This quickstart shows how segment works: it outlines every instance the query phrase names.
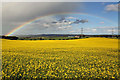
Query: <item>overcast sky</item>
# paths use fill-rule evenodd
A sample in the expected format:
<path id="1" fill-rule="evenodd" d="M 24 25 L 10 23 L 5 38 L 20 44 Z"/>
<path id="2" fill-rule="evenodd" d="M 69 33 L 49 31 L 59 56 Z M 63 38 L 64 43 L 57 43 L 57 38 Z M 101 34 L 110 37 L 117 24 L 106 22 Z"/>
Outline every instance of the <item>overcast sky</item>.
<path id="1" fill-rule="evenodd" d="M 47 33 L 48 34 L 52 33 L 56 34 L 57 33 L 61 34 L 65 33 L 66 34 L 79 34 L 81 30 L 79 29 L 84 28 L 84 34 L 111 34 L 111 31 L 113 27 L 114 29 L 114 33 L 117 34 L 118 30 L 117 31 L 118 25 L 118 3 L 116 2 L 19 2 L 21 3 L 15 2 L 4 2 L 2 5 L 2 34 L 4 35 L 10 32 L 15 28 L 21 25 L 30 20 L 40 17 L 42 17 L 35 21 L 30 24 L 25 25 L 24 27 L 17 31 L 13 34 L 11 35 L 18 35 L 37 34 L 43 34 Z"/>

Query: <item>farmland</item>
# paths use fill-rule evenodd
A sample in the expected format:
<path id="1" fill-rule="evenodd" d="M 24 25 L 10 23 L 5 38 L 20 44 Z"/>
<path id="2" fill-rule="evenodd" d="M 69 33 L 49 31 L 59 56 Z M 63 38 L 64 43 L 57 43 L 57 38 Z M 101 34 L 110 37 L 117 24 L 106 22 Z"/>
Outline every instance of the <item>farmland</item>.
<path id="1" fill-rule="evenodd" d="M 65 40 L 18 40 L 9 40 L 3 39 L 2 42 L 2 77 L 3 79 L 8 78 L 28 78 L 26 79 L 35 78 L 114 78 L 119 78 L 118 67 L 118 39 L 102 38 L 87 38 L 85 39 Z"/>

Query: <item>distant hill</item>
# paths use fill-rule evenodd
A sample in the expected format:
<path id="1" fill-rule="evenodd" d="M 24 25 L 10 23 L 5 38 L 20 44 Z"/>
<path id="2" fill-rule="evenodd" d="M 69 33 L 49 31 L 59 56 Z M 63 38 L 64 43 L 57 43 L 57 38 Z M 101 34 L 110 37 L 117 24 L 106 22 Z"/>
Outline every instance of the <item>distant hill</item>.
<path id="1" fill-rule="evenodd" d="M 72 36 L 81 35 L 79 34 L 41 34 L 37 35 L 16 35 L 19 37 L 37 37 L 50 36 Z"/>
<path id="2" fill-rule="evenodd" d="M 82 35 L 80 34 L 40 34 L 38 35 L 17 35 L 17 37 L 41 37 L 54 36 L 59 36 L 57 37 L 62 36 L 66 37 L 69 36 L 80 36 Z M 84 36 L 91 37 L 112 37 L 112 35 L 84 35 L 84 33 L 82 36 L 86 37 Z M 114 37 L 118 37 L 118 35 L 113 35 Z"/>
<path id="3" fill-rule="evenodd" d="M 82 38 L 95 37 L 100 37 L 113 38 L 119 38 L 119 35 L 85 35 L 81 34 L 83 35 L 79 34 L 41 34 L 37 35 L 24 35 L 10 36 L 1 36 L 0 38 L 14 40 L 64 40 L 77 39 Z"/>

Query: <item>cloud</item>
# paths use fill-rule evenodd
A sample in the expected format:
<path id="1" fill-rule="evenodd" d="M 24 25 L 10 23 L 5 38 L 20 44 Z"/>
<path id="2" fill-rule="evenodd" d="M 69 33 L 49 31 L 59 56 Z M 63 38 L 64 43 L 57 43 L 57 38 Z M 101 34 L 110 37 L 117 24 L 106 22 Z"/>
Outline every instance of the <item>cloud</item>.
<path id="1" fill-rule="evenodd" d="M 51 22 L 58 25 L 62 24 L 63 25 L 69 25 L 74 24 L 85 23 L 89 21 L 86 19 L 82 19 L 80 20 L 74 17 L 65 17 L 61 16 L 61 19 L 59 15 L 59 17 L 60 19 L 56 22 Z M 73 20 L 70 19 L 75 19 L 75 21 Z M 56 18 L 58 18 L 57 16 Z"/>
<path id="2" fill-rule="evenodd" d="M 118 31 L 117 27 L 106 27 L 107 26 L 103 27 L 95 27 L 93 28 L 94 27 L 90 28 L 86 27 L 88 28 L 83 28 L 84 32 L 83 30 L 83 34 L 87 34 L 91 33 L 92 35 L 92 33 L 97 34 L 112 34 L 112 28 L 113 28 L 114 34 L 117 34 L 118 32 Z M 78 29 L 73 31 L 76 33 L 80 33 L 81 31 L 81 29 Z"/>
<path id="3" fill-rule="evenodd" d="M 104 22 L 99 22 L 102 24 L 104 24 Z"/>
<path id="4" fill-rule="evenodd" d="M 82 23 L 88 22 L 88 20 L 80 20 L 81 24 Z"/>
<path id="5" fill-rule="evenodd" d="M 96 27 L 91 27 L 87 28 L 89 27 L 83 28 L 83 34 L 93 34 L 91 35 L 96 34 L 112 34 L 112 28 L 114 27 L 108 27 L 104 26 L 106 27 L 98 27 L 100 28 Z M 69 33 L 75 33 L 80 34 L 81 33 L 81 29 L 73 29 L 75 30 L 70 30 Z M 113 30 L 114 32 L 114 34 L 118 34 L 118 30 L 115 26 Z"/>
<path id="6" fill-rule="evenodd" d="M 96 27 L 96 29 L 118 29 L 118 27 L 114 26 L 105 26 L 101 27 Z"/>
<path id="7" fill-rule="evenodd" d="M 65 17 L 59 17 L 61 18 L 57 21 L 63 22 L 61 21 L 65 20 Z"/>
<path id="8" fill-rule="evenodd" d="M 81 19 L 83 20 L 76 19 L 76 21 L 72 22 L 76 24 L 83 23 L 85 23 L 89 21 L 87 20 Z"/>
<path id="9" fill-rule="evenodd" d="M 77 7 L 78 9 L 78 6 L 81 11 L 82 9 L 82 4 L 80 3 L 68 3 L 60 2 L 62 3 L 58 2 L 36 2 L 38 3 L 32 2 L 19 2 L 21 3 L 17 2 L 6 2 L 8 3 L 3 2 L 2 5 L 2 27 L 3 25 L 2 30 L 3 34 L 6 34 L 15 28 L 21 25 L 30 20 L 40 17 L 47 15 L 58 13 L 69 12 L 67 13 L 72 12 L 74 12 Z M 45 20 L 50 24 L 50 26 L 54 25 L 52 26 L 56 25 L 49 22 L 53 22 L 54 23 L 53 19 L 52 21 L 48 19 L 50 21 Z M 60 17 L 61 19 L 62 20 L 58 19 L 61 21 L 65 20 L 64 19 Z M 38 27 L 42 27 L 41 28 L 45 25 L 42 26 L 42 25 Z M 65 16 L 67 15 L 63 16 L 63 17 L 67 17 Z M 37 22 L 38 21 L 34 22 L 37 23 Z M 75 6 L 70 6 L 73 5 Z M 17 24 L 20 23 L 22 24 Z M 40 23 L 42 23 L 41 21 Z M 39 25 L 39 23 L 37 24 Z M 15 24 L 12 24 L 13 23 Z"/>
<path id="10" fill-rule="evenodd" d="M 115 30 L 108 29 L 107 31 L 112 33 L 112 30 L 114 32 L 118 30 L 113 29 Z"/>
<path id="11" fill-rule="evenodd" d="M 98 30 L 96 29 L 92 29 L 93 32 L 96 32 Z"/>
<path id="12" fill-rule="evenodd" d="M 120 9 L 118 6 L 120 6 L 120 4 L 109 4 L 111 5 L 107 5 L 105 8 L 106 11 L 119 11 Z"/>
<path id="13" fill-rule="evenodd" d="M 70 25 L 66 26 L 59 27 L 57 28 L 63 30 L 68 29 L 72 27 L 73 26 Z"/>
<path id="14" fill-rule="evenodd" d="M 49 27 L 51 26 L 47 24 L 45 23 L 44 22 L 43 26 L 48 28 Z"/>
<path id="15" fill-rule="evenodd" d="M 69 33 L 73 33 L 77 31 L 69 31 Z"/>
<path id="16" fill-rule="evenodd" d="M 51 23 L 51 24 L 59 26 L 64 25 L 69 25 L 74 24 L 85 23 L 89 21 L 85 19 L 78 20 L 80 19 L 78 19 L 74 20 L 76 21 L 72 20 L 71 20 L 67 18 L 60 18 L 62 19 L 52 22 Z M 72 18 L 71 16 L 70 18 Z M 74 19 L 75 19 L 75 18 L 74 17 Z"/>
<path id="17" fill-rule="evenodd" d="M 54 21 L 54 22 L 51 23 L 58 23 Z"/>
<path id="18" fill-rule="evenodd" d="M 58 16 L 55 21 L 54 19 L 53 23 L 52 21 L 51 24 L 59 26 L 64 25 L 70 25 L 75 21 L 71 21 L 66 18 L 63 18 L 63 17 L 60 19 L 58 19 L 57 20 Z M 53 20 L 49 20 L 51 21 Z M 59 18 L 60 18 L 60 17 L 59 17 Z"/>
<path id="19" fill-rule="evenodd" d="M 69 25 L 65 27 L 67 27 L 68 28 L 73 26 Z"/>
<path id="20" fill-rule="evenodd" d="M 35 23 L 30 24 L 29 27 L 27 27 L 21 30 L 17 33 L 15 34 L 17 34 L 21 33 L 25 31 L 27 35 L 27 31 L 29 33 L 30 32 L 32 34 L 42 32 L 40 33 L 44 32 L 49 31 L 47 32 L 53 31 L 51 32 L 56 32 L 58 30 L 59 31 L 63 31 L 71 28 L 73 26 L 69 24 L 72 23 L 72 22 L 68 20 L 66 21 L 67 20 L 62 20 L 62 22 L 57 19 L 56 18 L 51 16 L 46 16 L 48 17 L 44 17 L 36 21 L 35 22 Z"/>
<path id="21" fill-rule="evenodd" d="M 67 19 L 77 19 L 74 17 L 67 17 Z"/>

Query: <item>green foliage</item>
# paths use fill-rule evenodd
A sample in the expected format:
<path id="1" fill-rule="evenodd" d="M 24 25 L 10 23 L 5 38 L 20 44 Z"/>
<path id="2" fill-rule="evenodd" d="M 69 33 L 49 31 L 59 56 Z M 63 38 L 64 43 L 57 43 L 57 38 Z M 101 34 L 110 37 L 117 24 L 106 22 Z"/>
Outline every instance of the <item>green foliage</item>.
<path id="1" fill-rule="evenodd" d="M 53 36 L 55 37 L 33 37 L 29 38 L 25 37 L 21 37 L 17 40 L 69 40 L 74 39 L 78 39 L 80 38 L 71 37 L 73 38 L 69 37 L 59 37 Z"/>

